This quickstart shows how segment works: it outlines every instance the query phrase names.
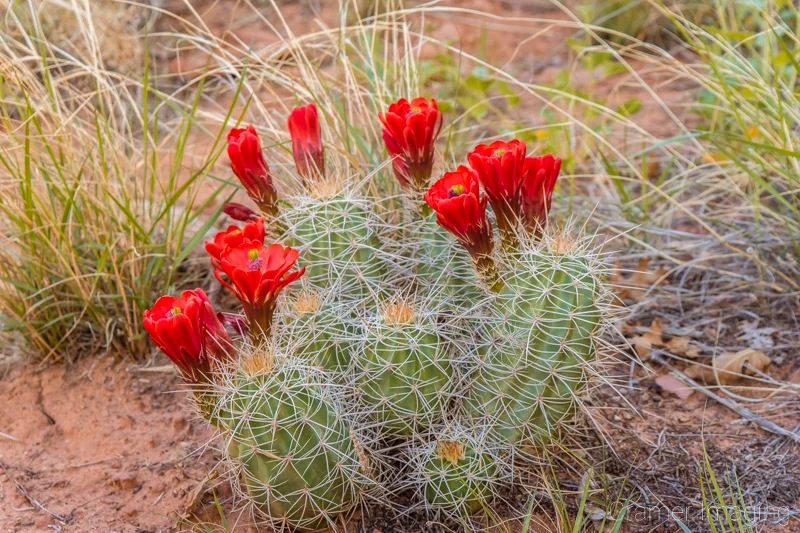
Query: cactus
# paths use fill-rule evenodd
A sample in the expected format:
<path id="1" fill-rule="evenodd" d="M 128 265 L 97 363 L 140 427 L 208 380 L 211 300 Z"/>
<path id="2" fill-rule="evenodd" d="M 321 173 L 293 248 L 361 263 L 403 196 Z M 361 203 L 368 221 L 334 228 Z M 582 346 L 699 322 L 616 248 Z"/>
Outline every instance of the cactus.
<path id="1" fill-rule="evenodd" d="M 446 345 L 432 313 L 419 313 L 407 302 L 388 304 L 382 315 L 375 317 L 367 327 L 364 344 L 359 350 L 355 363 L 357 387 L 361 404 L 365 409 L 367 417 L 379 424 L 384 435 L 407 436 L 423 430 L 441 419 L 453 390 L 455 374 Z"/>
<path id="2" fill-rule="evenodd" d="M 338 287 L 342 297 L 359 300 L 381 293 L 381 277 L 385 270 L 378 238 L 379 222 L 368 199 L 358 196 L 336 181 L 326 181 L 313 184 L 312 194 L 291 199 L 292 206 L 282 212 L 280 223 L 285 229 L 283 239 L 300 249 L 303 263 L 309 267 L 308 279 L 312 286 L 319 289 Z"/>
<path id="3" fill-rule="evenodd" d="M 417 491 L 419 501 L 423 502 L 427 509 L 436 513 L 443 513 L 463 519 L 487 507 L 491 502 L 504 474 L 501 458 L 495 449 L 485 440 L 484 436 L 457 424 L 439 428 L 433 431 L 421 442 L 416 442 L 411 445 L 409 461 L 412 468 L 408 483 Z"/>
<path id="4" fill-rule="evenodd" d="M 430 295 L 439 299 L 441 303 L 441 309 L 468 310 L 481 303 L 485 296 L 478 279 L 476 278 L 473 265 L 468 253 L 442 228 L 435 223 L 434 217 L 429 216 L 414 222 L 412 234 L 409 239 L 415 246 L 413 260 L 415 272 L 415 280 L 421 293 Z"/>
<path id="5" fill-rule="evenodd" d="M 306 531 L 314 531 L 328 527 L 339 514 L 346 512 L 358 502 L 360 487 L 366 478 L 350 428 L 339 410 L 323 373 L 292 357 L 274 359 L 264 354 L 250 356 L 222 387 L 222 398 L 219 405 L 219 418 L 228 431 L 228 457 L 246 493 L 246 497 L 263 517 L 276 529 L 284 527 Z"/>
<path id="6" fill-rule="evenodd" d="M 436 139 L 443 120 L 435 102 L 400 100 L 382 117 L 384 141 L 403 195 L 374 198 L 368 192 L 392 190 L 386 184 L 342 179 L 344 169 L 326 164 L 325 153 L 347 154 L 347 150 L 322 150 L 319 116 L 313 104 L 292 115 L 292 141 L 303 193 L 280 200 L 254 127 L 229 136 L 234 170 L 267 219 L 266 224 L 239 206 L 228 210 L 250 221 L 248 232 L 232 226 L 208 245 L 217 278 L 241 300 L 250 323 L 239 328 L 259 350 L 269 348 L 282 355 L 271 358 L 261 354 L 236 363 L 233 349 L 222 365 L 201 363 L 214 354 L 200 337 L 189 339 L 197 357 L 186 360 L 187 347 L 163 343 L 186 369 L 187 379 L 209 379 L 216 410 L 200 404 L 204 416 L 227 434 L 227 453 L 247 500 L 276 527 L 305 530 L 322 529 L 361 500 L 365 485 L 381 484 L 388 494 L 413 487 L 418 504 L 437 514 L 462 519 L 489 506 L 509 473 L 502 465 L 512 459 L 515 469 L 530 457 L 518 451 L 552 442 L 578 405 L 593 373 L 597 343 L 610 306 L 597 253 L 545 228 L 561 160 L 550 155 L 530 157 L 522 140 L 479 145 L 455 171 L 447 172 L 429 188 Z M 304 288 L 279 306 L 278 293 L 305 273 Z M 162 306 L 161 320 L 184 324 L 171 307 Z M 282 241 L 301 250 L 259 242 L 278 232 Z M 373 479 L 365 456 L 383 466 L 380 479 Z M 290 273 L 295 261 L 304 266 Z M 209 305 L 205 317 L 215 316 Z"/>
<path id="7" fill-rule="evenodd" d="M 352 318 L 344 307 L 338 305 L 331 298 L 339 294 L 310 289 L 301 291 L 290 305 L 283 317 L 283 324 L 278 338 L 284 342 L 287 350 L 321 368 L 338 375 L 346 371 L 351 362 L 354 350 L 360 336 L 360 323 Z"/>
<path id="8" fill-rule="evenodd" d="M 551 242 L 551 247 L 524 249 L 507 260 L 512 264 L 503 277 L 506 286 L 492 304 L 492 324 L 483 328 L 485 344 L 479 355 L 476 375 L 466 406 L 469 416 L 489 425 L 497 436 L 511 443 L 546 444 L 553 436 L 559 423 L 575 408 L 578 394 L 587 382 L 587 368 L 595 356 L 595 345 L 602 319 L 602 289 L 592 257 L 579 247 L 561 240 Z"/>

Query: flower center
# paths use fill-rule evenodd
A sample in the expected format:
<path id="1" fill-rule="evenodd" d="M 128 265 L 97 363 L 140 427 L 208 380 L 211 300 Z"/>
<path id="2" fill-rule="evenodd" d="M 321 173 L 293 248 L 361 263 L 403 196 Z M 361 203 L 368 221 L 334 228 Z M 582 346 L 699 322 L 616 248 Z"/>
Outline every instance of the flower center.
<path id="1" fill-rule="evenodd" d="M 461 184 L 457 184 L 452 186 L 448 189 L 448 198 L 453 198 L 458 196 L 464 193 L 465 187 Z"/>
<path id="2" fill-rule="evenodd" d="M 406 115 L 406 118 L 412 115 L 417 114 L 422 112 L 422 108 L 419 106 L 414 106 L 416 107 L 411 107 Z"/>
<path id="3" fill-rule="evenodd" d="M 234 229 L 229 232 L 230 235 L 237 235 L 241 233 L 241 230 L 239 229 Z"/>
<path id="4" fill-rule="evenodd" d="M 502 148 L 498 148 L 500 149 L 495 150 L 493 154 L 493 155 L 498 156 L 502 156 L 506 151 L 506 150 Z"/>
<path id="5" fill-rule="evenodd" d="M 258 249 L 254 248 L 249 250 L 247 255 L 248 255 L 249 260 L 247 264 L 247 270 L 260 270 L 263 263 L 262 259 L 259 257 L 259 253 Z"/>
<path id="6" fill-rule="evenodd" d="M 166 315 L 166 318 L 170 318 L 174 316 L 182 313 L 181 309 L 177 307 L 173 307 Z"/>

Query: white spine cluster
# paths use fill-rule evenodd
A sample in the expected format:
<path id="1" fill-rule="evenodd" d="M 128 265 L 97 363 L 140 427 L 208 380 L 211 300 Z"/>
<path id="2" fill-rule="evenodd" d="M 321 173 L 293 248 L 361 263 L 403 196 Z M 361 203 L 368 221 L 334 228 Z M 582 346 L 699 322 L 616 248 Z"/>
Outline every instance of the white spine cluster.
<path id="1" fill-rule="evenodd" d="M 225 449 L 241 500 L 248 503 L 256 520 L 266 522 L 276 530 L 319 530 L 335 525 L 334 520 L 360 503 L 371 478 L 363 452 L 341 405 L 342 389 L 332 382 L 328 374 L 294 356 L 260 350 L 247 356 L 237 368 L 219 376 L 217 392 L 219 399 L 215 415 L 225 436 Z"/>

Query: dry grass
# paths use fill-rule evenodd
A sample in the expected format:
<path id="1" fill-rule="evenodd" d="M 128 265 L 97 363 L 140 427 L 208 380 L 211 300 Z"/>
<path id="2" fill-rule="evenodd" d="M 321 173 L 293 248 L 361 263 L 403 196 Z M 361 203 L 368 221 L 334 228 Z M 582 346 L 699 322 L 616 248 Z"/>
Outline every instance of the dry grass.
<path id="1" fill-rule="evenodd" d="M 25 342 L 21 348 L 34 360 L 59 360 L 101 350 L 136 359 L 147 355 L 151 349 L 143 334 L 140 317 L 156 295 L 175 284 L 188 281 L 185 260 L 216 217 L 198 220 L 197 214 L 211 204 L 219 188 L 198 199 L 199 186 L 221 152 L 221 130 L 216 134 L 194 124 L 202 83 L 196 87 L 195 97 L 185 88 L 169 95 L 155 88 L 147 51 L 147 40 L 140 34 L 114 35 L 115 25 L 106 26 L 108 12 L 81 10 L 81 3 L 64 4 L 75 19 L 58 18 L 42 4 L 19 4 L 5 15 L 6 30 L 0 36 L 0 60 L 4 71 L 0 83 L 0 207 L 2 214 L 0 264 L 0 314 L 5 332 L 21 332 Z M 132 62 L 121 72 L 109 67 L 103 54 L 108 50 L 117 69 L 124 45 L 129 45 L 140 62 L 137 69 Z M 190 134 L 204 130 L 201 152 L 191 153 Z M 49 33 L 55 23 L 63 24 L 64 32 Z"/>

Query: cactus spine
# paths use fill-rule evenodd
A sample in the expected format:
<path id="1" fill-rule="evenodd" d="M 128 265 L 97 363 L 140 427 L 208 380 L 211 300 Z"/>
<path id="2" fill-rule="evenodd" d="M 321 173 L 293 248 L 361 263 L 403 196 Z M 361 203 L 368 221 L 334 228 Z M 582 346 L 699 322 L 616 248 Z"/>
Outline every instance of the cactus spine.
<path id="1" fill-rule="evenodd" d="M 379 424 L 386 435 L 407 436 L 423 430 L 440 419 L 449 401 L 455 375 L 449 357 L 447 348 L 432 314 L 417 313 L 407 302 L 388 304 L 383 314 L 375 318 L 368 328 L 363 346 L 358 352 L 356 363 L 356 377 L 360 401 L 370 419 Z"/>
<path id="2" fill-rule="evenodd" d="M 378 231 L 379 224 L 369 201 L 344 190 L 344 186 L 334 181 L 315 183 L 312 195 L 293 198 L 292 206 L 284 211 L 281 223 L 286 229 L 284 237 L 291 245 L 300 248 L 303 263 L 309 267 L 308 279 L 314 288 L 323 289 L 338 287 L 341 297 L 360 300 L 381 292 L 381 277 L 385 269 L 382 259 Z"/>
<path id="3" fill-rule="evenodd" d="M 228 379 L 220 405 L 220 418 L 228 429 L 228 454 L 249 499 L 261 515 L 277 529 L 284 528 L 313 531 L 328 527 L 338 515 L 349 510 L 358 500 L 364 474 L 350 429 L 340 412 L 322 373 L 294 358 L 275 360 L 265 355 L 255 355 L 241 365 L 241 369 Z"/>
<path id="4" fill-rule="evenodd" d="M 596 269 L 580 249 L 562 244 L 554 249 L 539 248 L 521 251 L 513 256 L 513 269 L 509 269 L 504 277 L 505 287 L 492 306 L 494 327 L 485 329 L 489 334 L 481 354 L 476 377 L 466 407 L 470 416 L 488 425 L 496 436 L 511 443 L 525 442 L 538 445 L 545 444 L 553 437 L 559 424 L 574 408 L 579 392 L 587 382 L 587 366 L 595 356 L 595 338 L 598 333 L 602 314 L 600 308 L 601 286 L 595 274 Z"/>

